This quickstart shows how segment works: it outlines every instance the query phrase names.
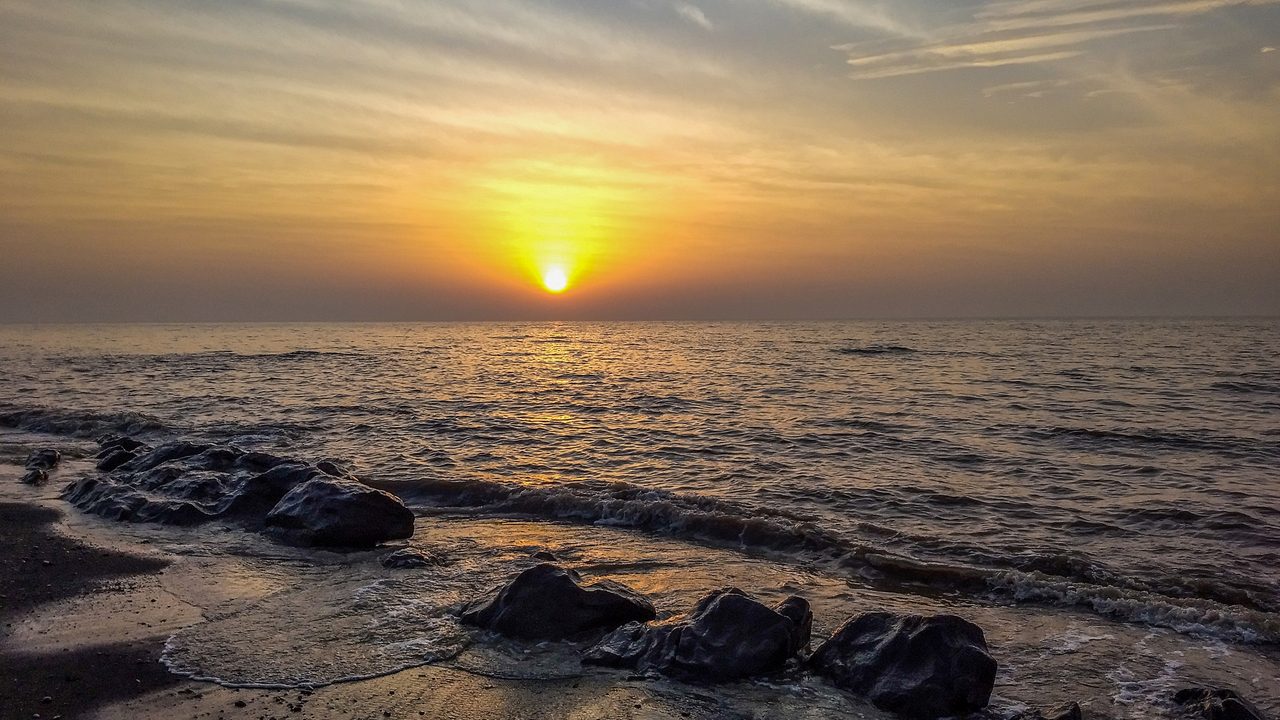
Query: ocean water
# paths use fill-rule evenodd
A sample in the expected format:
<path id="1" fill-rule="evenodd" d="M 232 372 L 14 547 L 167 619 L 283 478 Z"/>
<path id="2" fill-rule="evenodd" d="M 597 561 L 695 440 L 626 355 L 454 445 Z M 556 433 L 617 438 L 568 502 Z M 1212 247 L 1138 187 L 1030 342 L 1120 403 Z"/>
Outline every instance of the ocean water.
<path id="1" fill-rule="evenodd" d="M 493 552 L 517 527 L 595 570 L 653 592 L 674 611 L 727 581 L 764 593 L 809 589 L 828 629 L 871 602 L 913 609 L 942 608 L 982 618 L 1007 651 L 998 692 L 1009 708 L 1038 701 L 1039 673 L 1076 671 L 1093 678 L 1048 694 L 1107 706 L 1108 713 L 1136 717 L 1157 711 L 1168 687 L 1198 681 L 1230 682 L 1274 711 L 1280 697 L 1280 323 L 1274 320 L 976 322 L 81 326 L 0 326 L 0 421 L 14 433 L 54 435 L 75 443 L 108 431 L 211 439 L 308 459 L 337 458 L 368 482 L 395 492 L 422 514 L 420 535 L 448 545 L 452 536 L 492 551 L 431 588 L 355 574 L 313 606 L 363 621 L 409 602 L 375 647 L 370 663 L 314 675 L 286 665 L 306 655 L 297 651 L 234 682 L 275 684 L 352 677 L 446 657 L 471 669 L 530 667 L 441 625 L 442 608 L 520 564 L 520 552 Z M 174 664 L 227 681 L 207 667 L 237 667 L 230 637 L 274 617 L 265 605 L 232 621 L 220 643 L 215 622 L 174 640 Z M 405 641 L 404 619 L 435 630 Z"/>

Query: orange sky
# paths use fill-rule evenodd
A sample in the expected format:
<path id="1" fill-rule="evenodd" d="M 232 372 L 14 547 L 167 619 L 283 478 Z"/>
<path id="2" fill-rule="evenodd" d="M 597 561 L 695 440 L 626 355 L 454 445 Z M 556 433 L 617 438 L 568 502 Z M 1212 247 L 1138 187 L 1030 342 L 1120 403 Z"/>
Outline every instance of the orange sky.
<path id="1" fill-rule="evenodd" d="M 276 3 L 112 0 L 83 4 L 5 0 L 0 12 L 0 320 L 379 320 L 506 318 L 798 318 L 984 315 L 1268 314 L 1280 312 L 1280 43 L 1280 3 L 1272 0 L 1002 0 L 998 2 L 811 0 L 628 1 L 292 0 Z M 552 296 L 539 279 L 553 265 L 569 275 L 568 291 Z"/>

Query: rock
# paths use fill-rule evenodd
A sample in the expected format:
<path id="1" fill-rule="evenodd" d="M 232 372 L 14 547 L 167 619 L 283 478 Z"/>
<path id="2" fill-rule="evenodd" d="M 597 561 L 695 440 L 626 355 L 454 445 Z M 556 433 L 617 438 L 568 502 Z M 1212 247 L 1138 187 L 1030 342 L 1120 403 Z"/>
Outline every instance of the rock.
<path id="1" fill-rule="evenodd" d="M 414 514 L 395 496 L 354 481 L 325 477 L 313 478 L 290 490 L 268 514 L 265 521 L 268 526 L 281 529 L 292 540 L 311 545 L 351 547 L 371 547 L 389 540 L 410 538 L 413 534 Z"/>
<path id="2" fill-rule="evenodd" d="M 775 609 L 770 609 L 736 588 L 715 591 L 701 599 L 687 616 L 671 622 L 655 625 L 628 624 L 607 636 L 584 655 L 584 663 L 629 668 L 644 672 L 654 671 L 681 680 L 704 683 L 723 682 L 779 670 L 807 642 L 812 616 L 807 601 L 797 597 L 790 597 Z"/>
<path id="3" fill-rule="evenodd" d="M 408 548 L 403 548 L 392 552 L 383 557 L 381 562 L 384 567 L 392 569 L 414 569 L 444 564 L 440 557 Z"/>
<path id="4" fill-rule="evenodd" d="M 534 553 L 529 557 L 547 562 L 557 562 L 558 558 L 552 553 L 548 551 L 542 550 Z"/>
<path id="5" fill-rule="evenodd" d="M 123 465 L 121 469 L 131 473 L 144 472 L 155 468 L 165 463 L 198 455 L 209 449 L 209 445 L 195 443 L 184 441 L 176 441 L 163 444 L 153 450 L 141 453 L 133 460 Z"/>
<path id="6" fill-rule="evenodd" d="M 30 485 L 41 485 L 48 481 L 48 474 L 46 470 L 37 468 L 28 470 L 21 479 L 22 483 Z"/>
<path id="7" fill-rule="evenodd" d="M 322 473 L 334 477 L 348 479 L 353 479 L 352 474 L 335 461 L 326 459 L 316 463 L 315 467 Z"/>
<path id="8" fill-rule="evenodd" d="M 96 466 L 99 471 L 108 472 L 114 470 L 136 458 L 137 454 L 133 451 L 121 449 L 115 449 L 104 455 L 99 455 L 100 459 Z"/>
<path id="9" fill-rule="evenodd" d="M 46 472 L 55 468 L 59 463 L 61 459 L 61 453 L 54 449 L 45 448 L 34 451 L 28 457 L 25 463 L 26 470 L 42 470 Z"/>
<path id="10" fill-rule="evenodd" d="M 99 439 L 98 442 L 101 449 L 97 457 L 101 458 L 116 451 L 133 451 L 146 447 L 143 443 L 127 436 L 106 436 Z"/>
<path id="11" fill-rule="evenodd" d="M 559 640 L 576 638 L 588 633 L 609 630 L 632 621 L 647 621 L 657 617 L 653 606 L 645 599 L 627 587 L 616 582 L 602 581 L 583 586 L 577 573 L 549 563 L 543 563 L 526 570 L 487 597 L 473 601 L 463 608 L 460 621 L 519 639 L 540 640 Z"/>
<path id="12" fill-rule="evenodd" d="M 872 612 L 862 614 L 848 621 L 821 645 L 810 660 L 811 666 L 831 679 L 838 687 L 866 697 L 879 708 L 908 717 L 929 720 L 940 717 L 964 715 L 978 711 L 988 704 L 998 663 L 990 656 L 981 628 L 961 618 L 950 615 L 925 616 Z"/>
<path id="13" fill-rule="evenodd" d="M 1207 720 L 1264 720 L 1264 716 L 1258 708 L 1231 689 L 1195 688 L 1187 688 L 1177 691 L 1173 698 L 1174 703 L 1182 707 L 1184 713 L 1197 715 Z"/>
<path id="14" fill-rule="evenodd" d="M 1083 713 L 1078 703 L 1071 702 L 1054 708 L 1044 710 L 1034 709 L 1021 712 L 1013 716 L 1010 720 L 1083 720 Z"/>

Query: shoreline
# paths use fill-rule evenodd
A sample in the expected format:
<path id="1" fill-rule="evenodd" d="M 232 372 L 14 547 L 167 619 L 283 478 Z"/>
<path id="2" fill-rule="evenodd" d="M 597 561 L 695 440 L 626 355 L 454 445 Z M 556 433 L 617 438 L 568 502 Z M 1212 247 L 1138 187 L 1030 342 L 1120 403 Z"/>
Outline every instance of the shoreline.
<path id="1" fill-rule="evenodd" d="M 78 718 L 107 703 L 138 697 L 181 682 L 158 661 L 168 634 L 162 634 L 106 645 L 19 654 L 8 648 L 0 649 L 0 717 Z M 41 505 L 0 501 L 0 543 L 8 550 L 0 559 L 0 619 L 4 626 L 3 637 L 7 639 L 15 623 L 41 605 L 95 593 L 108 592 L 137 578 L 161 573 L 168 563 L 160 560 L 129 555 L 84 544 L 56 532 L 54 525 L 63 517 L 59 511 Z"/>

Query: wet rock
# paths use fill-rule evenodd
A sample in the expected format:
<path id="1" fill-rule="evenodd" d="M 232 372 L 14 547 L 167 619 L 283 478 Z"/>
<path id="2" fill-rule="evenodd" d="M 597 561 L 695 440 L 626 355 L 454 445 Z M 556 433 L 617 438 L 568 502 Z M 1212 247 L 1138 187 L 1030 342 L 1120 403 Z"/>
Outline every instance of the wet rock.
<path id="1" fill-rule="evenodd" d="M 120 469 L 126 472 L 133 473 L 148 471 L 168 462 L 198 455 L 209 449 L 210 445 L 194 443 L 186 441 L 176 441 L 163 444 L 152 450 L 140 454 L 133 460 L 123 465 Z"/>
<path id="2" fill-rule="evenodd" d="M 102 458 L 116 451 L 126 451 L 130 452 L 145 448 L 143 443 L 127 436 L 105 436 L 97 441 L 101 449 L 96 457 Z"/>
<path id="3" fill-rule="evenodd" d="M 584 663 L 629 668 L 642 672 L 654 671 L 681 680 L 703 683 L 725 682 L 779 670 L 807 643 L 812 617 L 807 601 L 793 596 L 772 610 L 736 588 L 715 591 L 701 599 L 687 616 L 671 622 L 655 625 L 629 624 L 613 632 L 585 654 Z"/>
<path id="4" fill-rule="evenodd" d="M 25 463 L 26 470 L 39 470 L 48 471 L 53 469 L 60 463 L 61 457 L 61 453 L 54 449 L 44 448 L 32 452 L 28 457 Z"/>
<path id="5" fill-rule="evenodd" d="M 414 514 L 393 495 L 354 481 L 325 477 L 313 478 L 290 490 L 266 516 L 266 525 L 280 529 L 291 540 L 310 545 L 350 547 L 372 547 L 386 541 L 411 537 L 413 533 Z"/>
<path id="6" fill-rule="evenodd" d="M 111 520 L 131 522 L 152 522 L 175 525 L 192 525 L 207 521 L 213 517 L 211 513 L 195 503 L 178 499 L 152 497 L 139 489 L 102 477 L 88 476 L 72 482 L 61 493 L 62 498 L 81 509 Z"/>
<path id="7" fill-rule="evenodd" d="M 547 562 L 557 562 L 558 558 L 552 553 L 548 551 L 542 550 L 532 553 L 531 558 Z"/>
<path id="8" fill-rule="evenodd" d="M 1174 703 L 1180 706 L 1186 714 L 1198 716 L 1207 720 L 1266 720 L 1259 709 L 1233 690 L 1208 688 L 1187 688 L 1177 691 L 1173 698 Z"/>
<path id="9" fill-rule="evenodd" d="M 137 453 L 133 451 L 121 449 L 110 450 L 106 455 L 100 454 L 98 462 L 96 466 L 99 471 L 108 472 L 112 471 L 133 460 L 137 457 Z"/>
<path id="10" fill-rule="evenodd" d="M 316 463 L 315 467 L 323 474 L 339 478 L 353 478 L 352 474 L 345 468 L 335 461 L 326 459 Z"/>
<path id="11" fill-rule="evenodd" d="M 384 567 L 391 569 L 414 569 L 444 564 L 440 558 L 431 554 L 408 548 L 404 548 L 392 552 L 383 557 L 381 562 Z"/>
<path id="12" fill-rule="evenodd" d="M 857 616 L 846 623 L 821 645 L 810 660 L 811 666 L 832 680 L 838 687 L 866 697 L 879 708 L 908 717 L 928 720 L 941 717 L 965 715 L 980 710 L 988 704 L 998 663 L 989 654 L 981 628 L 961 618 L 950 615 L 925 616 L 872 612 Z"/>
<path id="13" fill-rule="evenodd" d="M 533 640 L 558 640 L 575 638 L 589 633 L 610 630 L 632 621 L 647 621 L 656 617 L 653 606 L 645 599 L 624 585 L 608 581 L 599 581 L 590 585 L 583 585 L 577 573 L 549 563 L 543 563 L 522 572 L 507 584 L 490 595 L 469 603 L 460 614 L 462 622 L 491 630 L 510 637 Z"/>
<path id="14" fill-rule="evenodd" d="M 1083 714 L 1080 705 L 1074 701 L 1063 705 L 1047 709 L 1032 709 L 1014 715 L 1010 720 L 1083 720 Z"/>
<path id="15" fill-rule="evenodd" d="M 21 479 L 22 483 L 30 485 L 42 485 L 48 481 L 48 472 L 43 469 L 28 469 Z"/>

